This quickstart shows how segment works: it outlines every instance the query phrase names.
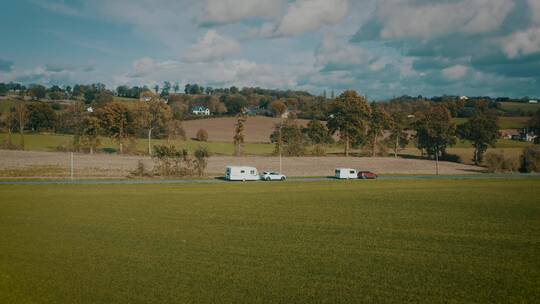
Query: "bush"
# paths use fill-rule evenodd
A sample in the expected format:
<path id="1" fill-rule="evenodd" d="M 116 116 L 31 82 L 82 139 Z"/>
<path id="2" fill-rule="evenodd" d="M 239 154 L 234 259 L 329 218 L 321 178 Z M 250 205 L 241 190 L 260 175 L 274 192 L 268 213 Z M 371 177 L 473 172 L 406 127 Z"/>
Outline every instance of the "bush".
<path id="1" fill-rule="evenodd" d="M 210 155 L 210 154 L 207 148 L 199 146 L 195 151 L 194 154 L 195 157 L 194 162 L 194 168 L 198 176 L 203 176 L 205 172 L 207 165 L 207 160 Z"/>
<path id="2" fill-rule="evenodd" d="M 151 177 L 152 175 L 146 168 L 143 161 L 141 160 L 139 160 L 137 166 L 135 170 L 134 170 L 130 173 L 130 177 Z"/>
<path id="3" fill-rule="evenodd" d="M 196 135 L 196 139 L 199 141 L 206 142 L 208 139 L 208 134 L 206 130 L 204 129 L 199 129 Z"/>
<path id="4" fill-rule="evenodd" d="M 182 177 L 199 175 L 197 176 L 204 176 L 207 164 L 207 159 L 210 153 L 205 147 L 198 147 L 194 154 L 194 160 L 185 149 L 178 150 L 173 146 L 154 146 L 154 153 L 152 157 L 155 163 L 154 171 L 156 175 L 163 176 L 178 176 Z"/>
<path id="5" fill-rule="evenodd" d="M 514 172 L 518 171 L 519 167 L 519 161 L 514 157 L 508 157 L 504 155 L 502 151 L 498 153 L 494 152 L 490 152 L 486 154 L 485 161 L 489 173 L 499 173 Z"/>
<path id="6" fill-rule="evenodd" d="M 523 172 L 527 173 L 536 172 L 540 172 L 540 146 L 530 146 L 532 147 L 528 147 L 524 148 L 521 158 L 521 166 L 520 171 Z"/>

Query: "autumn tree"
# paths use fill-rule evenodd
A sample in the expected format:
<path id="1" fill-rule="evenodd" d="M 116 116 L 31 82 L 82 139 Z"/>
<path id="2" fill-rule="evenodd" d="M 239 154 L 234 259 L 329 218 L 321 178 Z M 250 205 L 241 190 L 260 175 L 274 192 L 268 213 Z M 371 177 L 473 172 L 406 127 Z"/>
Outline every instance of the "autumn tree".
<path id="1" fill-rule="evenodd" d="M 306 152 L 306 139 L 303 133 L 301 128 L 294 119 L 287 119 L 286 121 L 276 125 L 274 131 L 270 136 L 271 142 L 275 143 L 275 148 L 274 153 L 277 154 L 283 153 L 284 155 L 291 156 L 303 156 Z"/>
<path id="2" fill-rule="evenodd" d="M 247 116 L 246 114 L 242 112 L 237 115 L 237 121 L 235 125 L 235 133 L 233 138 L 234 142 L 234 155 L 237 156 L 241 156 L 243 153 L 243 149 L 245 137 L 244 134 L 245 128 L 245 124 L 247 120 Z"/>
<path id="3" fill-rule="evenodd" d="M 21 102 L 19 102 L 15 107 L 15 111 L 14 111 L 18 126 L 20 137 L 20 141 L 19 143 L 20 149 L 25 150 L 24 132 L 28 117 L 28 113 L 27 108 L 25 104 Z"/>
<path id="4" fill-rule="evenodd" d="M 127 139 L 135 135 L 139 127 L 136 116 L 124 103 L 118 102 L 112 102 L 99 109 L 97 113 L 105 133 L 114 141 L 119 145 L 119 152 L 124 153 L 124 144 Z"/>
<path id="5" fill-rule="evenodd" d="M 390 124 L 390 117 L 386 111 L 380 106 L 376 103 L 371 103 L 371 111 L 370 118 L 368 123 L 367 140 L 370 146 L 371 150 L 372 157 L 376 157 L 376 150 L 378 146 L 379 142 L 379 138 L 383 136 L 385 129 L 389 128 Z"/>
<path id="6" fill-rule="evenodd" d="M 312 120 L 308 122 L 306 127 L 302 130 L 309 140 L 311 144 L 316 145 L 323 145 L 332 143 L 333 139 L 328 128 L 324 124 L 317 120 Z"/>
<path id="7" fill-rule="evenodd" d="M 484 154 L 489 146 L 494 147 L 499 137 L 499 129 L 497 121 L 497 118 L 494 113 L 487 111 L 476 111 L 474 115 L 464 124 L 459 126 L 458 130 L 458 134 L 461 139 L 465 139 L 471 141 L 474 148 L 473 162 L 477 165 L 481 164 Z"/>
<path id="8" fill-rule="evenodd" d="M 73 151 L 79 151 L 80 147 L 80 140 L 82 133 L 82 125 L 83 121 L 88 113 L 87 114 L 87 109 L 83 101 L 78 101 L 80 102 L 75 102 L 69 105 L 67 109 L 65 114 L 59 119 L 62 120 L 63 118 L 67 121 L 62 121 L 68 128 L 72 130 L 73 134 Z"/>
<path id="9" fill-rule="evenodd" d="M 391 115 L 390 125 L 389 128 L 390 134 L 388 138 L 389 145 L 391 146 L 394 153 L 394 157 L 397 158 L 399 152 L 407 146 L 409 142 L 409 136 L 406 131 L 408 126 L 407 121 L 407 115 L 401 112 L 396 112 Z"/>
<path id="10" fill-rule="evenodd" d="M 166 129 L 167 135 L 167 139 L 168 143 L 173 140 L 185 140 L 186 138 L 186 134 L 181 121 L 176 119 L 171 119 L 167 124 L 167 131 Z"/>
<path id="11" fill-rule="evenodd" d="M 279 100 L 274 100 L 276 101 L 271 102 L 269 106 L 270 111 L 274 114 L 275 117 L 281 117 L 287 110 L 287 106 L 283 101 Z"/>
<path id="12" fill-rule="evenodd" d="M 423 117 L 415 123 L 415 129 L 417 133 L 417 146 L 418 148 L 427 152 L 429 156 L 434 156 L 436 163 L 436 171 L 438 175 L 438 165 L 439 157 L 446 152 L 446 148 L 455 144 L 456 142 L 456 125 L 451 120 L 451 116 L 445 105 L 435 105 L 428 109 Z"/>
<path id="13" fill-rule="evenodd" d="M 329 130 L 333 134 L 338 132 L 341 140 L 344 142 L 345 148 L 345 155 L 349 157 L 349 150 L 351 142 L 356 139 L 365 137 L 365 133 L 367 126 L 367 121 L 369 118 L 370 110 L 369 106 L 364 97 L 358 95 L 357 91 L 345 91 L 332 102 L 330 106 L 328 125 Z"/>
<path id="14" fill-rule="evenodd" d="M 50 104 L 41 102 L 35 102 L 27 105 L 28 117 L 28 124 L 31 130 L 36 131 L 41 131 L 48 130 L 46 131 L 54 130 L 57 118 L 56 113 Z"/>
<path id="15" fill-rule="evenodd" d="M 148 154 L 151 155 L 152 153 L 151 138 L 152 140 L 152 132 L 157 129 L 161 128 L 165 129 L 168 123 L 172 118 L 172 113 L 170 107 L 155 95 L 147 102 L 142 102 L 139 104 L 138 113 L 141 120 L 141 126 L 147 130 L 148 146 Z"/>
<path id="16" fill-rule="evenodd" d="M 84 148 L 89 150 L 90 154 L 93 154 L 94 152 L 100 144 L 100 140 L 99 135 L 101 127 L 100 122 L 98 118 L 94 116 L 87 115 L 83 120 L 81 126 L 81 134 L 80 145 Z"/>

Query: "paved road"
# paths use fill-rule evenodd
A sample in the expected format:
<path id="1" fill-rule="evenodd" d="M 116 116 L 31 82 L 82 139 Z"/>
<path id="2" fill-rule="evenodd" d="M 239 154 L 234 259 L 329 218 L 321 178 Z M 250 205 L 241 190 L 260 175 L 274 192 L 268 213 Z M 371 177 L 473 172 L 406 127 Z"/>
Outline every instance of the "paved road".
<path id="1" fill-rule="evenodd" d="M 0 185 L 118 185 L 173 184 L 208 184 L 231 183 L 219 178 L 217 179 L 192 179 L 170 180 L 130 180 L 126 179 L 122 180 L 39 180 L 32 180 L 0 181 Z M 455 175 L 439 176 L 429 175 L 407 176 L 381 176 L 378 180 L 470 180 L 493 179 L 540 179 L 540 174 L 476 174 L 474 175 Z M 329 181 L 337 182 L 341 181 L 331 177 L 322 177 L 318 178 L 292 178 L 287 181 L 288 183 L 299 182 L 314 182 Z"/>

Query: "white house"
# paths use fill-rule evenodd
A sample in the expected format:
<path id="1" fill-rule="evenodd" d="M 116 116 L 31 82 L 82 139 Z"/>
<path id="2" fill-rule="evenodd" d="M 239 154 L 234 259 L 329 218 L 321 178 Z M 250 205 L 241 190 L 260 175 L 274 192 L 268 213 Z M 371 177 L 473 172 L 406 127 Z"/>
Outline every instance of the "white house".
<path id="1" fill-rule="evenodd" d="M 209 116 L 211 113 L 208 107 L 201 106 L 197 106 L 193 108 L 192 112 L 194 115 L 198 115 Z"/>
<path id="2" fill-rule="evenodd" d="M 529 100 L 529 104 L 536 104 L 539 102 L 536 100 Z"/>
<path id="3" fill-rule="evenodd" d="M 460 96 L 459 99 L 462 100 L 467 100 L 470 99 L 466 96 Z"/>

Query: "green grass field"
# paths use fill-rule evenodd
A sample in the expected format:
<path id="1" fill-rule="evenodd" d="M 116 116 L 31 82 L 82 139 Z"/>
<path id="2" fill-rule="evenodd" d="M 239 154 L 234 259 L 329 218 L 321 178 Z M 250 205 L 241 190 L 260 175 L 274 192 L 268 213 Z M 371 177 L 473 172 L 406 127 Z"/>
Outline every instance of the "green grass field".
<path id="1" fill-rule="evenodd" d="M 361 302 L 486 303 L 536 303 L 540 298 L 540 179 L 523 180 L 326 182 L 308 183 L 183 185 L 59 186 L 0 186 L 0 303 L 357 303 Z"/>
<path id="2" fill-rule="evenodd" d="M 506 111 L 514 112 L 518 111 L 522 111 L 523 113 L 530 114 L 534 113 L 540 109 L 540 104 L 519 103 L 513 102 L 501 102 L 501 108 Z"/>
<path id="3" fill-rule="evenodd" d="M 59 147 L 70 147 L 72 140 L 72 135 L 56 134 L 25 134 L 25 149 L 31 151 L 55 151 Z M 187 140 L 185 141 L 176 141 L 171 143 L 178 147 L 186 148 L 190 151 L 194 151 L 199 146 L 207 147 L 212 154 L 223 155 L 233 155 L 234 151 L 234 145 L 230 142 L 201 142 L 193 140 Z M 271 155 L 274 150 L 274 145 L 269 143 L 246 143 L 244 147 L 244 152 L 248 155 Z M 525 147 L 531 144 L 529 143 L 502 139 L 497 142 L 497 148 L 514 148 L 520 150 Z M 100 150 L 109 149 L 118 149 L 118 146 L 108 138 L 102 138 L 101 143 Z M 136 150 L 142 153 L 146 153 L 147 149 L 147 139 L 138 139 L 136 143 Z M 326 152 L 330 154 L 343 153 L 343 145 L 335 144 L 327 147 Z M 471 149 L 471 144 L 467 141 L 458 141 L 454 148 L 465 149 Z M 418 152 L 411 141 L 405 154 L 417 155 Z M 151 141 L 153 145 L 163 144 L 168 145 L 167 140 L 155 140 Z M 12 140 L 15 144 L 19 142 L 19 134 L 12 134 Z M 0 143 L 7 139 L 7 134 L 0 132 Z M 356 149 L 352 152 L 359 152 Z M 412 153 L 407 152 L 412 150 Z"/>

